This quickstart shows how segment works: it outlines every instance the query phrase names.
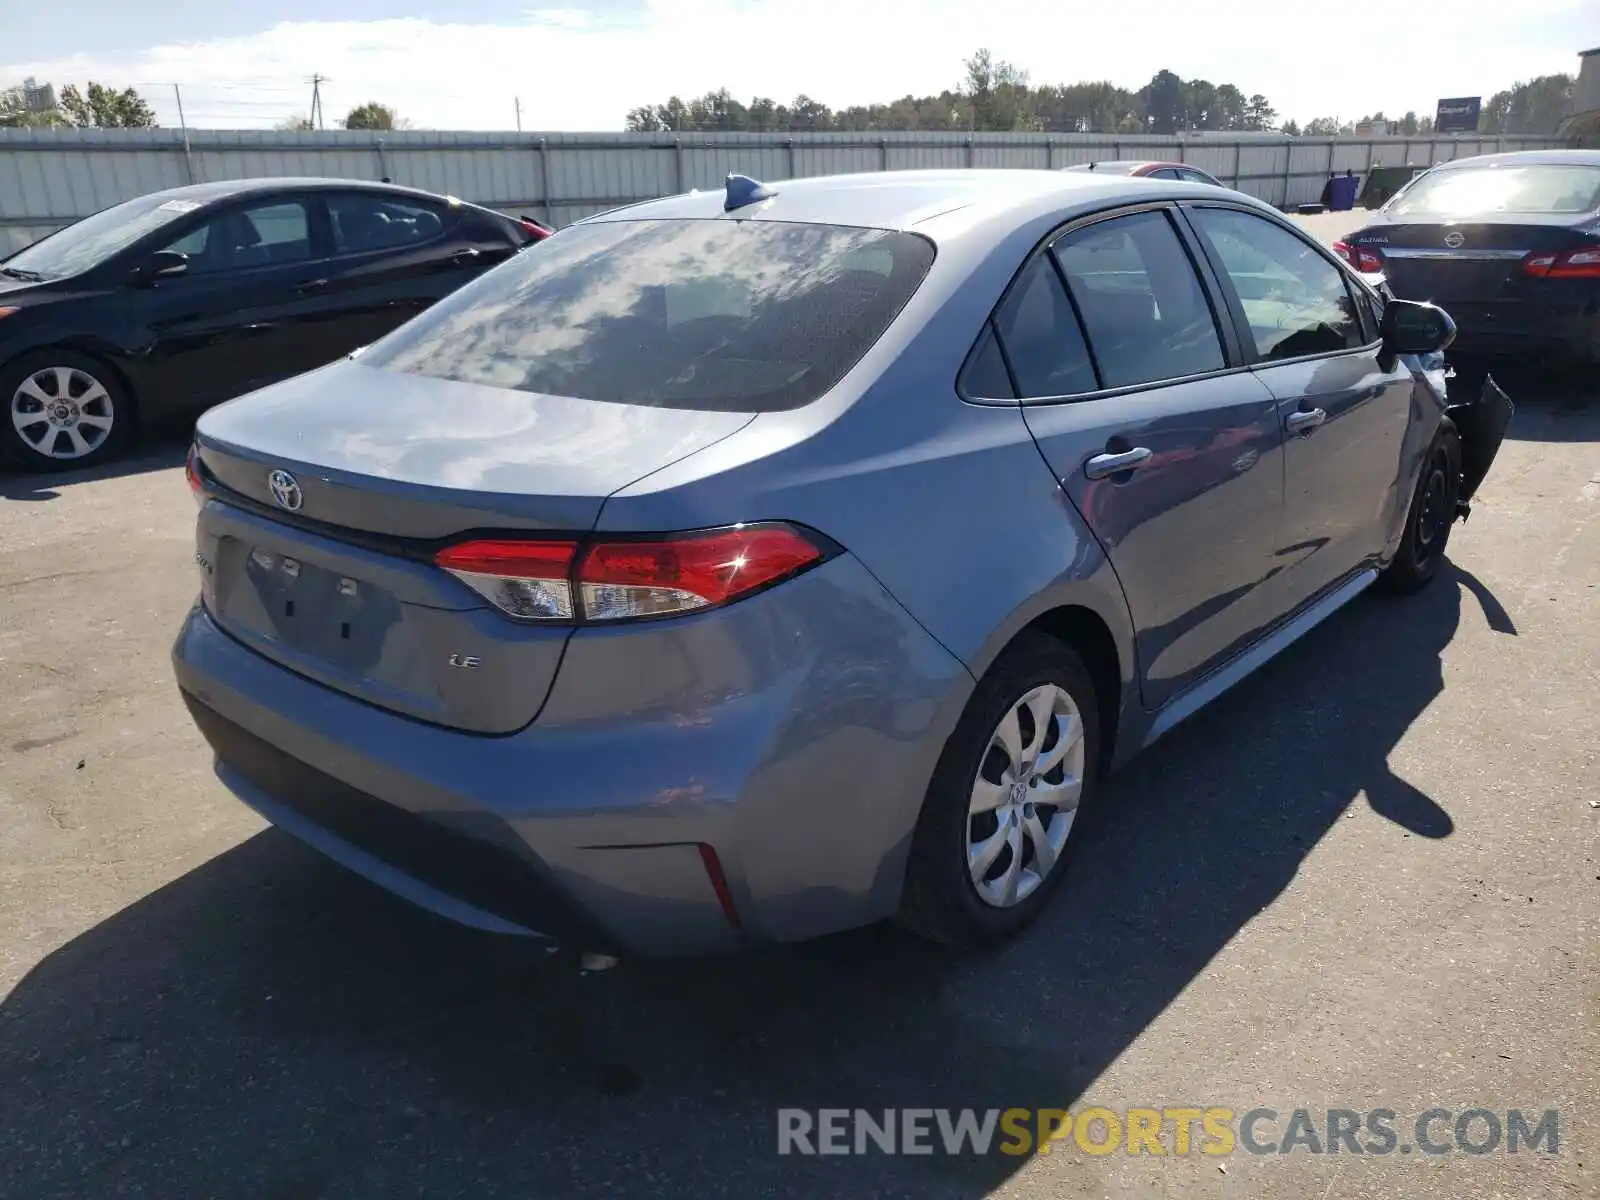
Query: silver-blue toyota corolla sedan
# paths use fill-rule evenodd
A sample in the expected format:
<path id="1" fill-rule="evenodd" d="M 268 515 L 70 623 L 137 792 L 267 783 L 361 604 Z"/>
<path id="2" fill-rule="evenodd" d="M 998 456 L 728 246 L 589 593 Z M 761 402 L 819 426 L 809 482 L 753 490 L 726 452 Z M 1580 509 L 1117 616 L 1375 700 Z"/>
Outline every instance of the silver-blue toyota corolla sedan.
<path id="1" fill-rule="evenodd" d="M 767 184 L 731 176 L 725 192 L 677 196 L 599 215 L 562 231 L 351 358 L 216 408 L 200 420 L 188 472 L 197 494 L 201 593 L 174 646 L 177 680 L 225 784 L 278 826 L 381 885 L 470 926 L 650 954 L 684 954 L 807 937 L 891 917 L 949 943 L 979 944 L 1014 933 L 1038 913 L 1067 872 L 1076 818 L 1111 770 L 1377 581 L 1403 593 L 1427 583 L 1503 435 L 1510 404 L 1493 384 L 1454 406 L 1417 358 L 1443 349 L 1454 327 L 1436 307 L 1381 298 L 1332 254 L 1264 204 L 1196 184 L 1038 170 L 856 174 Z"/>

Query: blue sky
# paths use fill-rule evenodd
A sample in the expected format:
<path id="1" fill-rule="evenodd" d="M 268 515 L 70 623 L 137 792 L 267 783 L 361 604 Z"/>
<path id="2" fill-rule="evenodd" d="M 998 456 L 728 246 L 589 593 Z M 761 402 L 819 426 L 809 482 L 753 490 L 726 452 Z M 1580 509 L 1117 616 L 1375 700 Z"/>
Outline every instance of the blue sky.
<path id="1" fill-rule="evenodd" d="M 1036 83 L 1101 79 L 1137 88 L 1161 67 L 1263 93 L 1288 117 L 1429 111 L 1439 96 L 1488 94 L 1533 75 L 1577 69 L 1577 51 L 1600 45 L 1600 1 L 1577 0 L 1344 0 L 1322 4 L 1260 0 L 1134 0 L 1093 7 L 1053 0 L 585 0 L 273 0 L 261 7 L 176 0 L 59 0 L 45 4 L 0 0 L 0 85 L 30 74 L 57 83 L 89 79 L 139 87 L 154 103 L 162 124 L 176 124 L 170 84 L 181 83 L 187 118 L 195 126 L 265 128 L 306 109 L 313 71 L 331 79 L 323 91 L 329 115 L 373 98 L 393 105 L 422 128 L 510 129 L 520 97 L 525 129 L 614 130 L 632 106 L 726 86 L 742 98 L 758 92 L 784 101 L 803 91 L 834 106 L 936 91 L 959 82 L 962 59 L 983 44 L 1027 70 Z"/>

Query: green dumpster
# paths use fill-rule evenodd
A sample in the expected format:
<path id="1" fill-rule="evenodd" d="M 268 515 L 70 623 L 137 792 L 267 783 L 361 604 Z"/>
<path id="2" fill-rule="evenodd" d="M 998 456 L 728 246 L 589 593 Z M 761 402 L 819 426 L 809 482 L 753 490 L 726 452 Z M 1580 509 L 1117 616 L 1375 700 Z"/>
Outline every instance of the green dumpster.
<path id="1" fill-rule="evenodd" d="M 1424 172 L 1428 168 L 1411 165 L 1403 166 L 1376 166 L 1369 172 L 1361 196 L 1361 202 L 1366 209 L 1377 209 L 1414 177 Z"/>

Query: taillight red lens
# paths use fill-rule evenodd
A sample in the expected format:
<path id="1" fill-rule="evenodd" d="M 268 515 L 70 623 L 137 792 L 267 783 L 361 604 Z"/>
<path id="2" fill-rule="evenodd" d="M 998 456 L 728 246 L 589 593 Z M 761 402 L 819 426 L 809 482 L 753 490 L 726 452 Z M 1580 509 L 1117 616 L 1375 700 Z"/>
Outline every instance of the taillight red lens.
<path id="1" fill-rule="evenodd" d="M 198 449 L 196 445 L 191 445 L 186 458 L 185 475 L 192 494 L 198 503 L 203 502 L 205 497 L 205 485 L 200 466 Z"/>
<path id="2" fill-rule="evenodd" d="M 526 231 L 537 241 L 549 236 L 552 231 L 532 220 L 527 218 L 521 218 L 520 223 Z"/>
<path id="3" fill-rule="evenodd" d="M 570 541 L 523 541 L 475 540 L 445 548 L 435 556 L 435 562 L 512 617 L 529 620 L 571 620 L 574 614 L 570 575 L 577 544 Z"/>
<path id="4" fill-rule="evenodd" d="M 685 613 L 724 604 L 797 573 L 823 560 L 825 551 L 802 532 L 783 523 L 762 523 L 644 540 L 606 541 L 590 545 L 575 566 L 579 547 L 572 541 L 474 540 L 444 549 L 435 556 L 435 562 L 509 615 L 527 620 L 602 622 Z"/>
<path id="5" fill-rule="evenodd" d="M 591 620 L 613 620 L 685 612 L 723 603 L 765 586 L 820 560 L 820 549 L 790 526 L 764 523 L 662 540 L 603 543 L 591 547 L 578 570 L 584 616 Z"/>
<path id="6" fill-rule="evenodd" d="M 1376 251 L 1359 246 L 1353 246 L 1343 241 L 1336 241 L 1331 247 L 1336 253 L 1354 268 L 1364 273 L 1377 273 L 1383 271 L 1384 267 L 1381 255 Z"/>
<path id="7" fill-rule="evenodd" d="M 1585 248 L 1559 253 L 1539 253 L 1527 255 L 1522 264 L 1524 272 L 1541 277 L 1554 278 L 1600 278 L 1600 248 Z"/>

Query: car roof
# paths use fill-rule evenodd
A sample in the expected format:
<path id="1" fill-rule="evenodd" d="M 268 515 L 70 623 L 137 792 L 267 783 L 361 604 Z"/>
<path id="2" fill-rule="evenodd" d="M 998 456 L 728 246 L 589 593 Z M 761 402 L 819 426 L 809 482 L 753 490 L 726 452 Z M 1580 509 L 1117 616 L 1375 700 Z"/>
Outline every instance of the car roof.
<path id="1" fill-rule="evenodd" d="M 1090 171 L 1111 168 L 1121 171 L 1129 171 L 1148 166 L 1177 166 L 1181 164 L 1157 160 L 1133 159 L 1135 160 L 1114 159 L 1110 160 L 1099 160 L 1068 166 L 1062 170 Z"/>
<path id="2" fill-rule="evenodd" d="M 773 197 L 724 213 L 724 189 L 695 192 L 631 205 L 590 216 L 584 223 L 665 219 L 749 219 L 871 227 L 919 232 L 938 240 L 938 228 L 1005 230 L 1024 220 L 1074 207 L 1087 210 L 1124 201 L 1136 202 L 1164 198 L 1215 197 L 1215 189 L 1205 184 L 1129 177 L 1125 175 L 1028 169 L 971 169 L 862 172 L 765 183 Z"/>
<path id="3" fill-rule="evenodd" d="M 216 181 L 181 186 L 147 194 L 153 198 L 191 200 L 202 204 L 253 194 L 287 191 L 348 190 L 352 188 L 391 193 L 397 196 L 427 197 L 436 200 L 452 198 L 415 188 L 367 180 L 326 177 L 268 177 Z"/>
<path id="4" fill-rule="evenodd" d="M 1432 170 L 1437 171 L 1468 167 L 1485 167 L 1527 165 L 1579 165 L 1600 166 L 1600 150 L 1568 149 L 1542 149 L 1538 150 L 1506 152 L 1452 160 L 1433 165 Z"/>

